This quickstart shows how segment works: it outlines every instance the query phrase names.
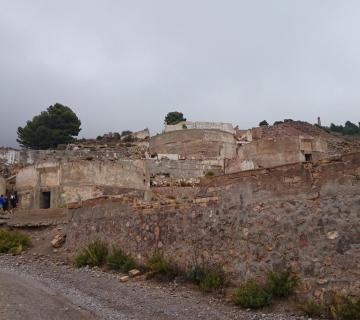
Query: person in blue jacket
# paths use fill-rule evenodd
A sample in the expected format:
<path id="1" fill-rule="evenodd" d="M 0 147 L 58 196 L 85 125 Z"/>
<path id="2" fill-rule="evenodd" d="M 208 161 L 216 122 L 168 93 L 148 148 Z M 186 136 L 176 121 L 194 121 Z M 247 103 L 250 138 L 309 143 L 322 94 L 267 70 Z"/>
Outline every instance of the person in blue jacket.
<path id="1" fill-rule="evenodd" d="M 0 211 L 1 209 L 5 210 L 5 207 L 4 209 L 6 201 L 6 200 L 4 196 L 2 194 L 0 197 Z"/>

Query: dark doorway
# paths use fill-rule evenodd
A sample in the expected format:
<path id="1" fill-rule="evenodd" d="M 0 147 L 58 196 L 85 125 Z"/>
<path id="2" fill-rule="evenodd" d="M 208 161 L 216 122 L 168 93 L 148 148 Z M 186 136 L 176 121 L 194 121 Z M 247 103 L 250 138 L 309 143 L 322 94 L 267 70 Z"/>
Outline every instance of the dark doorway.
<path id="1" fill-rule="evenodd" d="M 310 162 L 308 161 L 312 161 L 312 154 L 305 154 L 305 161 Z"/>
<path id="2" fill-rule="evenodd" d="M 51 192 L 41 192 L 40 201 L 40 208 L 42 209 L 46 209 L 50 208 L 51 200 Z"/>

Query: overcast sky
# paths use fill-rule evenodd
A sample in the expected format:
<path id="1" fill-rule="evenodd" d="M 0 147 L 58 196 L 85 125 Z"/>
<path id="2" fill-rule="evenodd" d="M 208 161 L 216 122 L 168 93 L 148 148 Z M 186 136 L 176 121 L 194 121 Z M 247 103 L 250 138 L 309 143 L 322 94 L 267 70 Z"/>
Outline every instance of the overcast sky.
<path id="1" fill-rule="evenodd" d="M 53 0 L 0 0 L 0 145 L 16 145 L 16 129 L 48 106 L 59 102 L 72 108 L 82 121 L 82 130 L 79 137 L 93 137 L 109 131 L 138 130 L 148 127 L 154 133 L 161 130 L 166 112 L 174 110 L 182 111 L 189 120 L 232 122 L 242 128 L 256 126 L 263 118 L 270 122 L 287 118 L 305 120 L 314 123 L 319 115 L 325 124 L 360 120 L 360 0 L 127 0 Z"/>

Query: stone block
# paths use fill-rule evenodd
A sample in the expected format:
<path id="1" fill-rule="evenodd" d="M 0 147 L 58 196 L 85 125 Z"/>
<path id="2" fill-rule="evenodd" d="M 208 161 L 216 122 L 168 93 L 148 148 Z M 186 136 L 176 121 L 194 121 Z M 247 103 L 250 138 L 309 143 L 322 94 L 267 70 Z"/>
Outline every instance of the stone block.
<path id="1" fill-rule="evenodd" d="M 137 269 L 133 269 L 128 272 L 128 273 L 131 278 L 133 278 L 141 275 L 141 271 Z"/>

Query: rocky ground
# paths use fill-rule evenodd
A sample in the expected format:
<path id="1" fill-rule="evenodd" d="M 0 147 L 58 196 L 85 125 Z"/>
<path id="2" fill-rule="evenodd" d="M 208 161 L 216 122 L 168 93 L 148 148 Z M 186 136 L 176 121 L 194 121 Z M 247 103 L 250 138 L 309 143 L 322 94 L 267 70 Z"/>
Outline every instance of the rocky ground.
<path id="1" fill-rule="evenodd" d="M 119 281 L 120 275 L 116 273 L 104 272 L 99 269 L 77 269 L 72 266 L 44 255 L 29 252 L 18 256 L 4 255 L 0 256 L 0 319 L 25 319 L 29 320 L 38 319 L 139 319 L 143 320 L 152 319 L 166 320 L 171 319 L 204 319 L 208 320 L 217 319 L 241 319 L 296 320 L 305 318 L 300 316 L 247 311 L 238 308 L 224 302 L 211 295 L 205 295 L 188 287 L 175 283 L 161 285 L 152 281 L 146 281 L 140 277 L 125 283 Z"/>

